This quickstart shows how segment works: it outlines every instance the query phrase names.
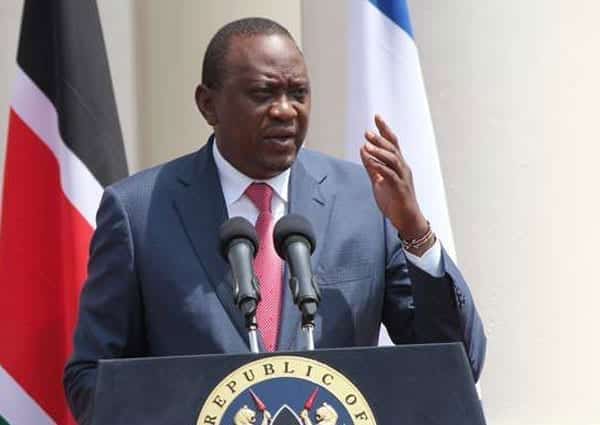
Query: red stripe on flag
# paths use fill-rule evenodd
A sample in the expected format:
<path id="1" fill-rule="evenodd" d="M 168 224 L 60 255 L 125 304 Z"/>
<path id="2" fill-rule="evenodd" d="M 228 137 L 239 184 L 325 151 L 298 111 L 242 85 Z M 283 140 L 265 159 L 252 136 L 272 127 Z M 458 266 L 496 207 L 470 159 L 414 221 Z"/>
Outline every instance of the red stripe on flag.
<path id="1" fill-rule="evenodd" d="M 62 384 L 63 367 L 72 350 L 72 334 L 76 321 L 79 292 L 85 278 L 89 244 L 93 229 L 68 200 L 61 189 L 59 162 L 49 149 L 16 113 L 11 110 L 10 117 L 5 172 L 2 220 L 0 227 L 0 280 L 3 294 L 0 298 L 0 363 L 58 424 L 74 423 L 68 410 Z"/>

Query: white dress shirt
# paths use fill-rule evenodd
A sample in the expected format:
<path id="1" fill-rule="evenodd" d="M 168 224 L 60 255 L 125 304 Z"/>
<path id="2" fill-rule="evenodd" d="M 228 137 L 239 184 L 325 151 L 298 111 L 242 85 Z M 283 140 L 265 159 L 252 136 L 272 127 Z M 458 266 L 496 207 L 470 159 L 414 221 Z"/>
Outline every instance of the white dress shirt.
<path id="1" fill-rule="evenodd" d="M 271 206 L 273 215 L 276 222 L 287 213 L 290 168 L 273 178 L 265 180 L 259 180 L 253 179 L 240 172 L 223 157 L 218 148 L 216 142 L 213 142 L 213 156 L 218 171 L 229 218 L 240 216 L 255 224 L 259 214 L 258 210 L 251 200 L 245 194 L 246 189 L 252 182 L 261 182 L 269 184 L 274 192 Z M 415 266 L 435 277 L 441 277 L 443 274 L 442 253 L 440 240 L 436 240 L 435 244 L 420 257 L 405 251 L 407 259 Z"/>

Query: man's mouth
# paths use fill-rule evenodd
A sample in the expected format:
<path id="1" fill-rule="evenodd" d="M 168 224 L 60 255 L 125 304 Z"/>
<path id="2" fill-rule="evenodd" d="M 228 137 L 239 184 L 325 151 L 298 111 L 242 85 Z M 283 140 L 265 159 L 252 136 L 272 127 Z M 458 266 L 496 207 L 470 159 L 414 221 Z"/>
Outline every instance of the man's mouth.
<path id="1" fill-rule="evenodd" d="M 294 136 L 268 136 L 263 139 L 265 142 L 272 143 L 283 144 L 292 143 L 296 142 Z"/>
<path id="2" fill-rule="evenodd" d="M 269 131 L 264 135 L 263 140 L 269 143 L 274 143 L 283 145 L 291 143 L 295 143 L 296 132 L 292 130 L 279 129 L 277 130 Z"/>
<path id="3" fill-rule="evenodd" d="M 296 135 L 296 130 L 292 127 L 274 127 L 276 128 L 271 128 L 265 131 L 264 135 L 264 139 L 283 140 L 294 139 Z"/>

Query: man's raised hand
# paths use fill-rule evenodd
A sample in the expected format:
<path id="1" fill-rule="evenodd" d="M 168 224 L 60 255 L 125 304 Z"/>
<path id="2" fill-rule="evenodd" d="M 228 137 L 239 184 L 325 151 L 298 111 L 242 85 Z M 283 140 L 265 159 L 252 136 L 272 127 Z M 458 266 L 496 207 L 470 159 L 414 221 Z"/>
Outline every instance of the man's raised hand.
<path id="1" fill-rule="evenodd" d="M 366 143 L 360 149 L 361 160 L 367 171 L 371 181 L 375 198 L 379 208 L 382 212 L 394 225 L 403 239 L 413 239 L 424 235 L 428 229 L 428 224 L 420 209 L 416 197 L 411 170 L 403 157 L 399 146 L 397 137 L 380 115 L 375 115 L 375 124 L 378 130 L 379 134 L 369 131 L 365 132 Z"/>

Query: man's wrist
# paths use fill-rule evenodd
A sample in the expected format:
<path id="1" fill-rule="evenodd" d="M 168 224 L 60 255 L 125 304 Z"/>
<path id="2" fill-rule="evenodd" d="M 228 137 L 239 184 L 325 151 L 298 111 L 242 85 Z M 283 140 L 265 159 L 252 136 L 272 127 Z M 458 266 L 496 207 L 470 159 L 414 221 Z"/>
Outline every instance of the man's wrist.
<path id="1" fill-rule="evenodd" d="M 425 234 L 429 228 L 429 223 L 419 210 L 412 213 L 403 212 L 400 217 L 395 220 L 391 220 L 397 230 L 399 235 L 402 240 L 410 240 L 417 239 Z"/>
<path id="2" fill-rule="evenodd" d="M 415 237 L 411 238 L 404 238 L 402 234 L 399 231 L 399 236 L 403 247 L 406 251 L 412 254 L 420 257 L 426 252 L 435 244 L 436 240 L 436 236 L 431 227 L 430 223 L 426 220 L 426 230 L 422 232 Z"/>

